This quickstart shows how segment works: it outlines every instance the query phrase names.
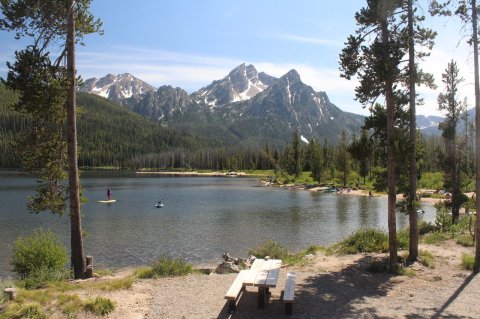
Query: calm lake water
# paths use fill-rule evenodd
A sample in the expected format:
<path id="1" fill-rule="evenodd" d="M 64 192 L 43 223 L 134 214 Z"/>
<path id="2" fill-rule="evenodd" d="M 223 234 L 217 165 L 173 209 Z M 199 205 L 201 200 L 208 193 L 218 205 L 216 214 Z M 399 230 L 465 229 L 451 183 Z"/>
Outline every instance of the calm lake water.
<path id="1" fill-rule="evenodd" d="M 245 257 L 249 249 L 269 240 L 275 240 L 294 252 L 303 249 L 312 244 L 329 244 L 335 242 L 362 227 L 376 227 L 387 230 L 386 198 L 373 198 L 265 187 L 260 187 L 256 178 L 179 177 L 137 176 L 133 174 L 83 175 L 82 180 L 85 194 L 89 201 L 83 205 L 83 228 L 86 233 L 84 244 L 85 255 L 93 255 L 95 267 L 119 268 L 146 264 L 163 255 L 183 258 L 194 264 L 219 262 L 223 252 L 229 252 L 232 256 Z M 13 242 L 17 237 L 29 235 L 36 228 L 50 229 L 57 234 L 69 250 L 69 215 L 61 217 L 49 213 L 33 214 L 26 212 L 27 197 L 33 193 L 36 180 L 13 173 L 0 173 L 0 276 L 11 275 L 10 255 Z M 113 197 L 118 201 L 113 204 L 98 204 L 98 200 L 105 199 L 107 187 L 111 188 Z M 424 206 L 426 220 L 434 220 L 435 211 L 432 206 Z M 408 217 L 398 213 L 397 228 L 408 226 Z M 165 208 L 155 208 L 156 202 L 161 198 L 165 199 Z"/>

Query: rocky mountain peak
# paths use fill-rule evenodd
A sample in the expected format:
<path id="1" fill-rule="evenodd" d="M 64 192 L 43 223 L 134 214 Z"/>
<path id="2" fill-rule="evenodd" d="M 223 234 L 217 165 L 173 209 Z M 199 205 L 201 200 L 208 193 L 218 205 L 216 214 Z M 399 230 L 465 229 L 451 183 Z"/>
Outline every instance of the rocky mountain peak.
<path id="1" fill-rule="evenodd" d="M 279 79 L 286 79 L 291 83 L 293 83 L 302 82 L 299 73 L 294 69 L 292 69 Z"/>
<path id="2" fill-rule="evenodd" d="M 140 95 L 150 91 L 155 91 L 154 87 L 128 73 L 127 73 L 117 75 L 109 74 L 99 79 L 95 78 L 87 79 L 82 87 L 79 88 L 79 91 L 94 94 L 117 101 L 121 101 L 127 98 L 129 98 L 135 95 Z"/>
<path id="3" fill-rule="evenodd" d="M 195 100 L 199 103 L 207 104 L 212 108 L 219 107 L 227 104 L 233 102 L 245 101 L 250 99 L 259 93 L 264 91 L 267 87 L 273 83 L 275 78 L 274 78 L 262 72 L 261 77 L 254 66 L 243 63 L 231 71 L 227 76 L 220 80 L 212 82 L 209 86 L 203 88 L 193 94 Z"/>

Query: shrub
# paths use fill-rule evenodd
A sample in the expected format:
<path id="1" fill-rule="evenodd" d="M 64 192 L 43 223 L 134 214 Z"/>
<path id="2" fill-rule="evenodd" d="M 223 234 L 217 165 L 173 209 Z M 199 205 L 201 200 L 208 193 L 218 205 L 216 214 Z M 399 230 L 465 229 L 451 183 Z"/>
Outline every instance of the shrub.
<path id="1" fill-rule="evenodd" d="M 96 299 L 92 301 L 92 300 L 88 301 L 85 305 L 85 310 L 89 311 L 98 316 L 98 315 L 102 316 L 107 315 L 113 311 L 115 307 L 114 303 L 110 299 L 101 297 L 97 297 Z"/>
<path id="2" fill-rule="evenodd" d="M 377 229 L 371 228 L 361 229 L 346 238 L 340 242 L 336 246 L 338 253 L 352 254 L 360 252 L 383 252 L 388 250 L 388 236 L 383 232 Z"/>
<path id="3" fill-rule="evenodd" d="M 409 246 L 410 235 L 409 232 L 409 227 L 398 232 L 397 233 L 397 241 L 398 249 L 407 249 Z"/>
<path id="4" fill-rule="evenodd" d="M 284 259 L 287 257 L 288 253 L 287 249 L 278 243 L 274 241 L 270 240 L 265 243 L 264 244 L 257 247 L 248 251 L 248 254 L 251 255 L 255 256 L 258 258 L 263 258 L 267 256 L 268 256 L 273 259 Z"/>
<path id="5" fill-rule="evenodd" d="M 438 228 L 434 225 L 430 223 L 423 220 L 419 220 L 418 225 L 419 234 L 422 235 L 436 231 Z"/>
<path id="6" fill-rule="evenodd" d="M 13 270 L 23 279 L 33 277 L 41 277 L 45 280 L 54 280 L 58 279 L 58 275 L 64 275 L 65 271 L 64 267 L 68 260 L 67 250 L 59 243 L 57 238 L 49 231 L 45 232 L 41 229 L 36 229 L 32 235 L 24 238 L 18 238 L 14 245 L 12 253 L 12 259 L 11 263 L 14 268 Z"/>
<path id="7" fill-rule="evenodd" d="M 473 270 L 474 262 L 474 256 L 472 255 L 467 254 L 463 254 L 462 257 L 462 261 L 461 265 L 463 269 L 468 270 Z"/>
<path id="8" fill-rule="evenodd" d="M 69 277 L 69 273 L 66 269 L 60 270 L 55 270 L 43 268 L 33 271 L 29 276 L 22 279 L 18 282 L 18 285 L 26 289 L 36 289 L 43 288 L 47 287 L 49 283 L 63 280 Z"/>
<path id="9" fill-rule="evenodd" d="M 436 209 L 436 218 L 435 223 L 437 227 L 443 231 L 446 231 L 452 224 L 452 218 L 449 214 L 449 209 L 445 204 L 444 202 L 440 202 L 433 205 Z"/>

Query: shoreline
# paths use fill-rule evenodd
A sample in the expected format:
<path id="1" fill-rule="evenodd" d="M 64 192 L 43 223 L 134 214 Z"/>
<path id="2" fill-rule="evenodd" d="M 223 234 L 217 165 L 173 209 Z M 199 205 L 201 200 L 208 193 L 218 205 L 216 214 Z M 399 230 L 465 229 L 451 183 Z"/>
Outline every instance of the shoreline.
<path id="1" fill-rule="evenodd" d="M 216 172 L 208 172 L 186 171 L 177 171 L 179 172 L 173 171 L 136 171 L 135 174 L 142 175 L 152 175 L 171 176 L 194 177 L 198 176 L 215 177 L 262 177 L 267 175 L 257 174 L 251 174 L 243 172 L 238 172 L 234 171 L 228 172 L 214 171 Z"/>

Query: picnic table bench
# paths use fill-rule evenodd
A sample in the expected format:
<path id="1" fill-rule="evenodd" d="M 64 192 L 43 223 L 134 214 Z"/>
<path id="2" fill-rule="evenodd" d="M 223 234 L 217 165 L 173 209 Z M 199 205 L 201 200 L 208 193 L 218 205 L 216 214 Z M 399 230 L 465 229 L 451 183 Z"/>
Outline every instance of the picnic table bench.
<path id="1" fill-rule="evenodd" d="M 258 287 L 258 308 L 265 308 L 265 303 L 270 295 L 269 289 L 276 287 L 278 281 L 281 265 L 281 260 L 271 259 L 273 260 L 256 259 L 249 270 L 242 270 L 238 275 L 225 295 L 225 299 L 229 300 L 229 310 L 232 314 L 236 309 L 236 301 L 246 286 Z"/>
<path id="2" fill-rule="evenodd" d="M 293 272 L 289 272 L 287 275 L 286 283 L 285 284 L 285 288 L 283 292 L 283 301 L 285 305 L 285 314 L 288 315 L 292 315 L 293 309 L 294 296 L 295 284 L 296 274 Z"/>

